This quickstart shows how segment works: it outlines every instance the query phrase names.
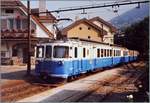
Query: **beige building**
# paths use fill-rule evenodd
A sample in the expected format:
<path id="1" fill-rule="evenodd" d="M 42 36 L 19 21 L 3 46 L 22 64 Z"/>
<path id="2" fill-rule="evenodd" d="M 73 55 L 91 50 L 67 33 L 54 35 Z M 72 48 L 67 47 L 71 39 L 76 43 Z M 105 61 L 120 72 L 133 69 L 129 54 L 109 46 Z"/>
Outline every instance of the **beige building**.
<path id="1" fill-rule="evenodd" d="M 77 21 L 76 21 L 70 25 L 63 29 L 62 30 L 62 36 L 65 36 L 67 38 L 77 38 L 89 40 L 100 42 L 104 42 L 101 40 L 103 40 L 103 36 L 108 34 L 107 33 L 105 30 L 103 30 L 99 27 L 91 22 L 84 18 L 85 19 L 81 19 Z"/>
<path id="2" fill-rule="evenodd" d="M 107 35 L 104 35 L 103 40 L 104 43 L 114 44 L 114 34 L 116 33 L 117 29 L 113 26 L 111 26 L 113 25 L 105 21 L 99 17 L 95 17 L 89 20 L 89 21 L 93 23 L 99 27 L 107 32 Z"/>

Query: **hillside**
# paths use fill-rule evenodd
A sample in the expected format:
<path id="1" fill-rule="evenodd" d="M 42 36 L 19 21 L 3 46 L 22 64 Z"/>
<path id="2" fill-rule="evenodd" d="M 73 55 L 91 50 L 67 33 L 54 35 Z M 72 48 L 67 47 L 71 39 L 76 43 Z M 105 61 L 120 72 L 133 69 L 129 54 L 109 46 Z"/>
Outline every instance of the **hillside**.
<path id="1" fill-rule="evenodd" d="M 109 21 L 114 25 L 119 28 L 121 28 L 129 26 L 134 23 L 144 19 L 144 17 L 148 16 L 149 14 L 149 4 L 148 3 L 146 4 L 142 4 L 141 3 L 140 8 L 134 8 L 129 11 L 126 12 L 121 15 L 114 18 Z"/>

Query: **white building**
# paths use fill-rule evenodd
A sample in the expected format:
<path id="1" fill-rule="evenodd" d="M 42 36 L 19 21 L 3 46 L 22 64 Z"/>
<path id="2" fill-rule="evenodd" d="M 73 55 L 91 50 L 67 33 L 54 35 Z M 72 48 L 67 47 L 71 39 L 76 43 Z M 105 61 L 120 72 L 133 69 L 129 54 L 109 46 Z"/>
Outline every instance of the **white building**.
<path id="1" fill-rule="evenodd" d="M 27 25 L 28 27 L 27 14 L 27 8 L 21 1 L 17 0 L 1 0 L 1 56 L 2 64 L 19 64 L 26 63 L 27 61 L 27 40 L 28 36 L 27 34 L 28 30 Z M 32 60 L 33 58 L 32 63 L 34 63 L 34 46 L 35 46 L 37 42 L 53 39 L 54 39 L 55 35 L 55 29 L 53 28 L 53 24 L 56 23 L 56 19 L 53 15 L 49 13 L 40 15 L 38 14 L 33 14 L 35 12 L 37 13 L 42 11 L 42 12 L 46 11 L 46 10 L 45 6 L 40 6 L 42 5 L 46 5 L 46 1 L 42 0 L 39 3 L 39 8 L 37 9 L 33 9 L 31 10 L 32 14 L 34 15 L 31 15 L 31 45 L 32 51 L 31 49 Z"/>

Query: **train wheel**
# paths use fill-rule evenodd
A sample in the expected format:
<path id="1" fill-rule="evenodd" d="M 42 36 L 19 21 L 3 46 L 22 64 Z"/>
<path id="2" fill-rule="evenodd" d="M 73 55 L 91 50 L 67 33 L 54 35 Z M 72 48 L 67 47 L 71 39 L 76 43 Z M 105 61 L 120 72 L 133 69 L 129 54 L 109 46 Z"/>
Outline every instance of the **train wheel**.
<path id="1" fill-rule="evenodd" d="M 70 75 L 67 79 L 67 82 L 71 82 L 73 79 L 72 75 L 71 77 Z"/>

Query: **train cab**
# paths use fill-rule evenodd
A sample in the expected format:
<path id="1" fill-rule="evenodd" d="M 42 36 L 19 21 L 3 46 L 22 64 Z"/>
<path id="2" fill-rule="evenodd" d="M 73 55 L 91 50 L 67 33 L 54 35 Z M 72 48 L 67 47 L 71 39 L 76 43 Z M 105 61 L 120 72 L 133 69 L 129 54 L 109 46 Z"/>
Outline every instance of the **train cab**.
<path id="1" fill-rule="evenodd" d="M 62 42 L 63 43 L 58 42 L 60 43 L 47 43 L 42 45 L 42 44 L 37 45 L 36 50 L 36 62 L 35 71 L 37 75 L 45 75 L 55 77 L 67 78 L 72 69 L 71 66 L 72 63 L 70 63 L 71 61 L 72 56 L 71 54 L 72 48 L 70 44 Z"/>

